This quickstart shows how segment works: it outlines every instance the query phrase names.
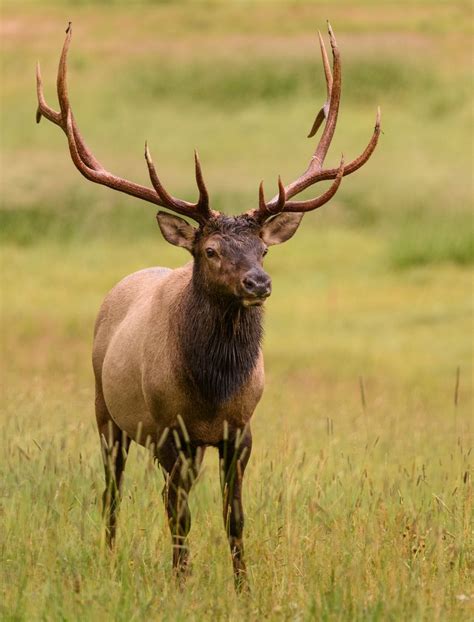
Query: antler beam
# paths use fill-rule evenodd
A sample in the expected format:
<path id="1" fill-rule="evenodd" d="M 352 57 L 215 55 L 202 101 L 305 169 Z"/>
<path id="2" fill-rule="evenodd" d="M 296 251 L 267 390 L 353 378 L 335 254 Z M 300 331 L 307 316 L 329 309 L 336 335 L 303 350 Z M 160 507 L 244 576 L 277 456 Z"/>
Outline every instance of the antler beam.
<path id="1" fill-rule="evenodd" d="M 261 222 L 280 212 L 307 212 L 318 208 L 331 199 L 337 191 L 343 177 L 354 172 L 363 166 L 369 159 L 376 147 L 381 130 L 380 111 L 378 107 L 374 132 L 368 144 L 362 154 L 345 166 L 343 157 L 338 168 L 323 169 L 324 161 L 333 138 L 337 123 L 342 83 L 340 54 L 332 28 L 328 22 L 328 28 L 333 60 L 333 69 L 331 70 L 328 57 L 322 36 L 318 33 L 327 89 L 327 101 L 318 112 L 308 137 L 313 137 L 325 119 L 324 130 L 306 171 L 296 180 L 283 188 L 279 179 L 279 193 L 268 202 L 265 202 L 262 183 L 259 190 L 259 207 L 250 211 L 246 214 Z M 329 189 L 317 198 L 306 201 L 290 201 L 289 199 L 322 180 L 335 180 Z"/>
<path id="2" fill-rule="evenodd" d="M 67 59 L 72 33 L 71 23 L 69 23 L 59 63 L 57 79 L 57 93 L 61 112 L 57 112 L 48 105 L 44 97 L 41 73 L 39 62 L 36 70 L 38 106 L 36 120 L 38 124 L 43 116 L 63 129 L 67 137 L 71 157 L 77 169 L 89 180 L 173 211 L 191 218 L 201 224 L 216 214 L 209 207 L 209 196 L 205 185 L 197 152 L 195 152 L 195 168 L 196 180 L 199 191 L 199 198 L 197 202 L 193 203 L 176 198 L 167 192 L 159 179 L 147 146 L 145 144 L 145 156 L 150 176 L 154 189 L 126 180 L 107 171 L 94 156 L 84 141 L 74 118 L 69 100 L 67 86 Z"/>

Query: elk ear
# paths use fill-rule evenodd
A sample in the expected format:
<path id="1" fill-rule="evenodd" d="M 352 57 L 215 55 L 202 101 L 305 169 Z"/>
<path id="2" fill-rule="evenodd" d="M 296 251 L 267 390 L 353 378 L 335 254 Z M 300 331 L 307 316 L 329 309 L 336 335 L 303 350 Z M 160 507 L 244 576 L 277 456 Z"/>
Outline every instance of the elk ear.
<path id="1" fill-rule="evenodd" d="M 298 212 L 284 212 L 267 221 L 262 227 L 260 235 L 265 244 L 268 246 L 279 244 L 285 242 L 293 236 L 300 224 L 304 213 Z"/>
<path id="2" fill-rule="evenodd" d="M 158 212 L 156 217 L 160 229 L 164 238 L 171 244 L 185 248 L 189 251 L 192 252 L 196 229 L 191 225 L 181 218 L 164 212 Z"/>

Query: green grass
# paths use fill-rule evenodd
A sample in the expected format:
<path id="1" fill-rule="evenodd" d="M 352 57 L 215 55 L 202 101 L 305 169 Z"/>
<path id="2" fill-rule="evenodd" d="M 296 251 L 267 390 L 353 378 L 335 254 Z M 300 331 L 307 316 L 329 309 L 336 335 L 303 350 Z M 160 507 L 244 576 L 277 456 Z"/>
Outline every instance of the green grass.
<path id="1" fill-rule="evenodd" d="M 473 360 L 471 343 L 473 236 L 471 206 L 472 69 L 469 63 L 470 6 L 463 2 L 287 2 L 143 3 L 6 2 L 3 7 L 1 277 L 2 405 L 0 455 L 0 618 L 7 620 L 470 620 L 473 606 L 472 469 Z M 66 20 L 74 19 L 70 83 L 71 99 L 82 130 L 101 161 L 118 174 L 148 184 L 142 146 L 146 137 L 165 183 L 177 196 L 195 197 L 191 151 L 198 145 L 214 208 L 234 214 L 254 206 L 261 178 L 270 197 L 279 174 L 288 182 L 302 171 L 314 147 L 305 137 L 324 94 L 314 31 L 330 16 L 343 54 L 343 97 L 338 129 L 327 163 L 358 155 L 371 134 L 376 105 L 382 105 L 384 133 L 375 155 L 361 172 L 345 180 L 332 204 L 307 217 L 294 240 L 270 251 L 266 264 L 275 288 L 267 307 L 265 346 L 266 390 L 253 422 L 255 446 L 245 483 L 246 546 L 253 593 L 239 600 L 233 592 L 231 565 L 221 519 L 217 455 L 210 449 L 191 499 L 193 574 L 183 592 L 172 581 L 170 544 L 161 498 L 162 477 L 144 450 L 133 448 L 127 469 L 117 548 L 113 555 L 104 550 L 99 501 L 103 486 L 99 447 L 93 413 L 93 385 L 90 354 L 94 317 L 104 295 L 123 275 L 150 265 L 180 266 L 188 256 L 164 243 L 154 220 L 155 208 L 85 182 L 70 163 L 63 134 L 46 121 L 35 127 L 34 62 L 40 58 L 47 97 L 54 106 L 55 72 Z"/>
<path id="2" fill-rule="evenodd" d="M 408 215 L 405 226 L 396 232 L 390 246 L 390 256 L 394 266 L 402 268 L 447 262 L 451 261 L 462 266 L 472 264 L 474 259 L 474 229 L 471 222 L 467 221 L 465 217 L 454 214 L 444 218 L 441 224 L 424 212 Z"/>

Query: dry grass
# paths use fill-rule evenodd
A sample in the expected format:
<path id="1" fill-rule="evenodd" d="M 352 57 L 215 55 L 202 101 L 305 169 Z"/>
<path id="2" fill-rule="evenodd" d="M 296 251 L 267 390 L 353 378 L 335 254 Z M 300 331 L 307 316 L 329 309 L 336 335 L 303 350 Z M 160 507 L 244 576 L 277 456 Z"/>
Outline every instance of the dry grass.
<path id="1" fill-rule="evenodd" d="M 460 336 L 469 332 L 471 317 L 465 295 L 470 275 L 454 268 L 419 270 L 407 278 L 371 268 L 380 256 L 380 244 L 362 252 L 363 237 L 331 231 L 319 235 L 320 250 L 313 250 L 315 231 L 302 231 L 298 242 L 274 251 L 268 262 L 276 288 L 269 305 L 265 346 L 268 378 L 266 394 L 254 421 L 255 448 L 246 480 L 247 546 L 253 590 L 250 599 L 237 600 L 233 594 L 230 563 L 220 516 L 217 457 L 211 449 L 191 500 L 194 521 L 191 538 L 195 571 L 184 593 L 175 590 L 170 573 L 170 546 L 160 494 L 162 477 L 143 450 L 133 450 L 127 472 L 118 548 L 113 556 L 101 549 L 100 493 L 103 485 L 98 443 L 93 421 L 93 398 L 89 354 L 93 316 L 103 292 L 120 273 L 151 263 L 156 256 L 167 265 L 179 262 L 180 254 L 152 241 L 124 246 L 95 242 L 85 249 L 51 244 L 10 251 L 11 275 L 3 287 L 9 304 L 4 311 L 4 348 L 7 360 L 2 452 L 3 610 L 6 619 L 237 619 L 243 616 L 253 619 L 468 619 L 471 602 L 457 599 L 472 592 L 472 488 L 470 461 L 472 396 L 470 347 Z M 341 249 L 359 259 L 350 266 L 339 265 Z M 460 365 L 460 382 L 456 391 L 456 367 Z"/>

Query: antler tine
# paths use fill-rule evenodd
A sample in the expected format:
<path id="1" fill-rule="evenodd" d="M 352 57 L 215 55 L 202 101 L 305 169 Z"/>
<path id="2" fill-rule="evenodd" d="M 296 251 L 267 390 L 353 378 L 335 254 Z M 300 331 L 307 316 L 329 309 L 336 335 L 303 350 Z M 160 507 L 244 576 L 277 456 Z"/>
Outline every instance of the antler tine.
<path id="1" fill-rule="evenodd" d="M 50 107 L 46 102 L 44 96 L 40 66 L 38 61 L 36 72 L 37 89 L 38 107 L 36 115 L 36 121 L 38 124 L 43 116 L 60 127 L 66 132 L 66 114 L 61 108 L 61 112 L 57 112 Z M 68 105 L 66 78 L 67 78 L 67 55 L 72 34 L 72 25 L 70 21 L 66 33 L 66 38 L 63 46 L 60 63 L 58 69 L 57 83 L 58 87 L 58 94 L 61 91 L 65 96 L 64 100 Z M 72 120 L 73 129 L 79 152 L 82 158 L 91 168 L 98 169 L 102 168 L 101 164 L 95 158 L 85 143 L 81 135 L 73 117 Z"/>
<path id="2" fill-rule="evenodd" d="M 161 182 L 157 174 L 155 166 L 151 157 L 147 142 L 145 144 L 145 158 L 147 163 L 150 179 L 157 194 L 162 202 L 162 206 L 174 211 L 183 215 L 190 216 L 198 222 L 203 222 L 205 219 L 205 215 L 203 210 L 199 209 L 199 200 L 197 204 L 193 204 L 174 197 L 170 195 Z"/>
<path id="3" fill-rule="evenodd" d="M 57 91 L 60 108 L 60 112 L 53 111 L 45 101 L 39 64 L 37 68 L 37 85 L 38 107 L 36 118 L 38 123 L 43 116 L 63 129 L 67 137 L 71 157 L 77 169 L 89 180 L 152 203 L 172 210 L 195 220 L 201 224 L 208 218 L 215 214 L 209 208 L 209 200 L 198 159 L 196 165 L 196 178 L 200 194 L 199 201 L 195 204 L 172 197 L 160 183 L 147 148 L 145 154 L 154 190 L 119 177 L 107 171 L 98 161 L 86 145 L 76 124 L 69 101 L 67 86 L 67 59 L 72 33 L 71 23 L 69 22 L 58 68 L 57 83 Z"/>
<path id="4" fill-rule="evenodd" d="M 57 112 L 48 105 L 44 97 L 43 85 L 42 81 L 41 70 L 39 60 L 36 66 L 36 79 L 37 91 L 38 107 L 36 113 L 36 122 L 40 123 L 41 119 L 43 116 L 55 124 L 61 127 L 61 114 Z"/>
<path id="5" fill-rule="evenodd" d="M 168 193 L 162 184 L 158 176 L 149 150 L 147 141 L 145 141 L 145 151 L 144 153 L 146 162 L 148 167 L 150 179 L 155 190 L 164 204 L 169 205 L 173 204 L 173 197 L 170 195 Z"/>
<path id="6" fill-rule="evenodd" d="M 286 195 L 285 190 L 280 175 L 278 178 L 278 188 L 279 186 L 278 200 L 274 208 L 269 208 L 265 200 L 264 193 L 263 182 L 262 180 L 259 186 L 259 208 L 247 213 L 259 221 L 263 221 L 271 216 L 283 211 L 286 203 Z"/>
<path id="7" fill-rule="evenodd" d="M 70 21 L 66 30 L 66 35 L 62 50 L 58 67 L 57 80 L 57 90 L 58 98 L 63 119 L 67 118 L 68 110 L 70 107 L 68 98 L 67 81 L 67 60 L 70 43 L 72 36 L 72 25 Z"/>
<path id="8" fill-rule="evenodd" d="M 270 208 L 268 204 L 265 200 L 265 194 L 263 188 L 263 181 L 261 181 L 258 190 L 258 208 L 247 212 L 247 214 L 259 222 L 263 222 L 268 218 L 285 210 L 286 196 L 285 189 L 279 175 L 278 177 L 278 200 L 275 205 L 276 206 Z"/>
<path id="9" fill-rule="evenodd" d="M 211 212 L 209 206 L 209 196 L 207 188 L 204 181 L 201 165 L 198 152 L 195 148 L 194 154 L 195 164 L 195 173 L 196 183 L 198 187 L 199 191 L 199 198 L 196 207 L 199 211 L 201 211 L 206 218 L 210 216 Z"/>
<path id="10" fill-rule="evenodd" d="M 325 74 L 327 89 L 327 100 L 329 101 L 331 94 L 332 87 L 333 83 L 333 79 L 330 65 L 325 45 L 324 40 L 320 31 L 318 31 L 318 36 L 323 64 Z"/>
<path id="11" fill-rule="evenodd" d="M 259 206 L 258 210 L 254 210 L 255 213 L 262 213 L 266 212 L 266 203 L 264 193 L 263 179 L 260 183 L 259 188 Z"/>
<path id="12" fill-rule="evenodd" d="M 287 199 L 286 194 L 285 187 L 284 187 L 280 177 L 279 175 L 278 180 L 279 192 L 277 206 L 277 210 L 281 212 L 284 208 Z"/>
<path id="13" fill-rule="evenodd" d="M 333 79 L 329 62 L 324 42 L 320 30 L 318 32 L 319 41 L 325 75 L 327 91 L 327 99 L 325 103 L 318 112 L 309 134 L 308 133 L 308 138 L 315 136 L 321 124 L 327 116 L 329 107 Z"/>
<path id="14" fill-rule="evenodd" d="M 331 143 L 336 127 L 339 107 L 341 92 L 341 68 L 340 55 L 336 40 L 331 26 L 328 21 L 328 29 L 333 58 L 333 78 L 330 92 L 329 107 L 325 126 L 320 140 L 312 159 L 310 167 L 311 170 L 322 167 L 326 155 Z M 326 73 L 326 65 L 329 66 L 324 46 L 323 58 Z"/>

